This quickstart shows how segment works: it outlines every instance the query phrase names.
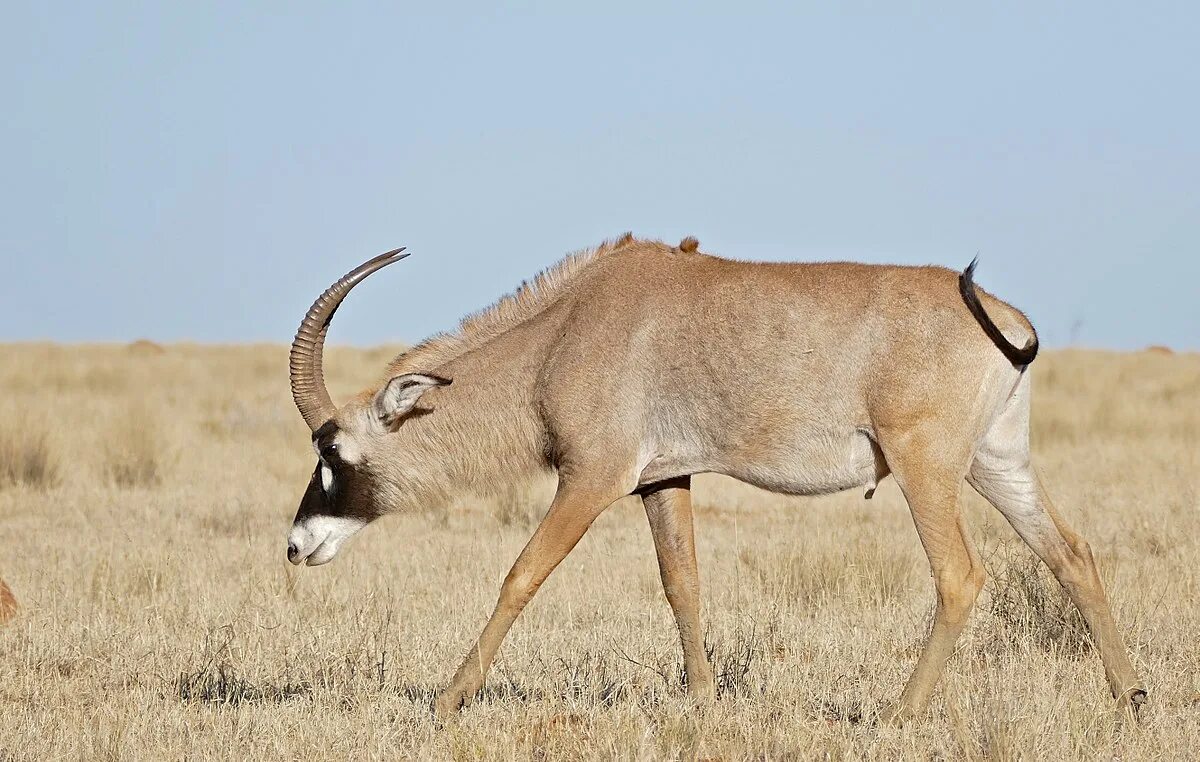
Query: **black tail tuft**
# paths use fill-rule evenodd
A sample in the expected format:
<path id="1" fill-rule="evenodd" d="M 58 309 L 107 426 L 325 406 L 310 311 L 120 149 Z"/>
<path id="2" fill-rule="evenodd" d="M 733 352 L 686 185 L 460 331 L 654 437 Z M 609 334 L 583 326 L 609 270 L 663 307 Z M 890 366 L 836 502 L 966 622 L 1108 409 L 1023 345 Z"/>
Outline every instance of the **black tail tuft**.
<path id="1" fill-rule="evenodd" d="M 1035 358 L 1038 352 L 1039 344 L 1036 335 L 1023 347 L 1018 347 L 1009 342 L 987 313 L 980 301 L 972 279 L 979 257 L 975 257 L 960 276 L 959 281 L 961 295 L 969 310 L 991 340 L 1012 364 L 1017 367 L 1029 365 Z"/>

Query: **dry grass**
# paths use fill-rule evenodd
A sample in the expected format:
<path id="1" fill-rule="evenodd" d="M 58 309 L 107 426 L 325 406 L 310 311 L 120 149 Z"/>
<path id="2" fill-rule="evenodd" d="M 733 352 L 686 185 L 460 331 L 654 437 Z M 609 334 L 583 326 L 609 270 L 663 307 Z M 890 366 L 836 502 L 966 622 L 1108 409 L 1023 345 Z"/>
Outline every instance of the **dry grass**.
<path id="1" fill-rule="evenodd" d="M 53 487 L 59 479 L 59 465 L 45 425 L 26 417 L 17 416 L 0 421 L 0 489 L 16 486 L 38 489 Z"/>
<path id="2" fill-rule="evenodd" d="M 1092 644 L 1086 623 L 1078 610 L 1044 565 L 1028 549 L 1009 546 L 1005 548 L 1006 558 L 992 565 L 993 571 L 983 609 L 990 618 L 987 624 L 985 645 L 1000 652 L 1026 643 L 1063 656 L 1084 656 L 1093 652 Z"/>
<path id="3" fill-rule="evenodd" d="M 153 487 L 161 482 L 170 456 L 164 443 L 159 421 L 149 410 L 141 406 L 135 406 L 118 413 L 115 420 L 107 428 L 108 439 L 104 451 L 103 467 L 106 475 L 113 485 L 126 488 Z"/>
<path id="4" fill-rule="evenodd" d="M 964 502 L 991 578 L 927 717 L 903 730 L 876 727 L 874 717 L 899 691 L 918 654 L 933 600 L 927 569 L 903 500 L 889 479 L 869 503 L 855 492 L 816 499 L 779 498 L 714 476 L 698 479 L 696 497 L 708 646 L 722 697 L 712 708 L 694 708 L 681 691 L 681 660 L 641 507 L 626 499 L 607 512 L 534 600 L 504 646 L 482 699 L 453 726 L 438 729 L 427 707 L 490 612 L 501 579 L 543 511 L 550 484 L 521 487 L 379 522 L 329 567 L 295 570 L 284 562 L 283 538 L 312 465 L 306 430 L 290 404 L 282 347 L 66 347 L 4 346 L 0 370 L 0 576 L 12 586 L 24 608 L 0 633 L 0 759 L 149 758 L 827 758 L 1190 758 L 1200 740 L 1200 483 L 1200 356 L 1051 352 L 1035 364 L 1035 447 L 1044 476 L 1065 515 L 1093 542 L 1120 626 L 1152 693 L 1153 706 L 1140 730 L 1118 730 L 1096 655 L 1069 604 L 1001 519 L 972 492 Z M 334 348 L 326 359 L 336 397 L 374 379 L 391 351 Z"/>

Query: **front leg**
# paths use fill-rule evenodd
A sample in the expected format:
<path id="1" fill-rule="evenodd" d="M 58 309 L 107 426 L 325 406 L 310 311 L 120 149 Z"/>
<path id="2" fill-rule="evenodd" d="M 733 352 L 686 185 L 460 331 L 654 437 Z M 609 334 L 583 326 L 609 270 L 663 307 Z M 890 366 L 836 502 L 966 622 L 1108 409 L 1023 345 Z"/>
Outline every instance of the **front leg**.
<path id="1" fill-rule="evenodd" d="M 477 641 L 457 671 L 450 685 L 437 696 L 434 709 L 438 717 L 445 720 L 470 703 L 483 685 L 485 676 L 500 645 L 513 623 L 547 577 L 575 546 L 596 518 L 611 504 L 629 491 L 618 479 L 605 482 L 585 481 L 561 476 L 558 490 L 548 512 L 510 570 L 503 583 L 495 609 Z"/>
<path id="2" fill-rule="evenodd" d="M 713 673 L 705 652 L 700 617 L 699 582 L 695 549 L 689 476 L 655 485 L 642 496 L 654 540 L 664 591 L 675 616 L 683 651 L 688 693 L 697 698 L 710 698 L 716 695 Z"/>

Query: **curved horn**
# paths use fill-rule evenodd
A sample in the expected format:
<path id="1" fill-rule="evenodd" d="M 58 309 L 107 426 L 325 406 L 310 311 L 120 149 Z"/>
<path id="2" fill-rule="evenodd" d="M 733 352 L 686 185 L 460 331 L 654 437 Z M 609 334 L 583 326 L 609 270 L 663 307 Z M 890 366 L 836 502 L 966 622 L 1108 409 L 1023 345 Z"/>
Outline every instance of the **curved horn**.
<path id="1" fill-rule="evenodd" d="M 340 304 L 353 287 L 377 270 L 408 256 L 402 247 L 375 257 L 357 267 L 335 282 L 312 304 L 300 325 L 291 346 L 289 361 L 291 389 L 296 406 L 311 430 L 315 431 L 335 414 L 336 409 L 325 385 L 323 374 L 323 346 L 331 319 Z"/>

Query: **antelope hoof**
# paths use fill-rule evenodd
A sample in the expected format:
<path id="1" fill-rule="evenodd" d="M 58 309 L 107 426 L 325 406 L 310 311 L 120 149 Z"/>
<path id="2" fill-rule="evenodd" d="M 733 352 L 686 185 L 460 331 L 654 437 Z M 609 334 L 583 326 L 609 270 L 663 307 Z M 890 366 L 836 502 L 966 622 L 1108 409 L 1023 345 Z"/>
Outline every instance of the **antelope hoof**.
<path id="1" fill-rule="evenodd" d="M 909 706 L 901 702 L 886 709 L 880 713 L 878 722 L 880 726 L 900 728 L 915 718 L 916 712 Z"/>
<path id="2" fill-rule="evenodd" d="M 1140 719 L 1140 714 L 1148 699 L 1146 690 L 1139 688 L 1132 688 L 1123 693 L 1117 700 L 1117 706 L 1118 712 L 1125 721 L 1136 725 Z"/>
<path id="3" fill-rule="evenodd" d="M 443 723 L 448 722 L 456 718 L 462 709 L 470 704 L 470 695 L 465 690 L 452 686 L 439 693 L 434 702 L 434 713 L 436 718 Z"/>
<path id="4" fill-rule="evenodd" d="M 716 690 L 714 678 L 710 675 L 705 679 L 692 680 L 689 676 L 687 686 L 687 695 L 697 702 L 709 703 L 716 700 Z"/>

